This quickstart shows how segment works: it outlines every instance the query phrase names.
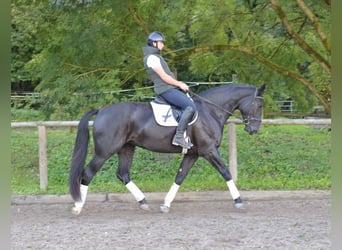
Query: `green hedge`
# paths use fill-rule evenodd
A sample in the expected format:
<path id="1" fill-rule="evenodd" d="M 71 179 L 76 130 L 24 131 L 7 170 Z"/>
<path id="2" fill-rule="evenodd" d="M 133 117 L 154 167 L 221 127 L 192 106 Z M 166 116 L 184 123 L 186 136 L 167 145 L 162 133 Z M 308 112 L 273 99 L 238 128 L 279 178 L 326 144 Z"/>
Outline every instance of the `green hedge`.
<path id="1" fill-rule="evenodd" d="M 250 136 L 244 131 L 242 126 L 238 125 L 237 130 L 238 164 L 238 178 L 237 185 L 240 190 L 261 189 L 266 190 L 275 189 L 279 190 L 306 189 L 331 189 L 331 172 L 330 155 L 331 151 L 330 136 L 330 130 L 326 128 L 316 128 L 312 126 L 296 125 L 263 125 L 258 134 Z M 38 143 L 37 129 L 18 128 L 12 129 L 11 138 L 12 173 L 11 180 L 12 194 L 39 194 L 43 193 L 56 194 L 68 194 L 68 178 L 69 164 L 77 129 L 65 129 L 47 128 L 48 176 L 49 185 L 47 191 L 41 191 L 39 182 Z M 143 191 L 167 191 L 173 182 L 182 156 L 178 154 L 161 154 L 151 152 L 138 148 L 133 163 L 131 178 Z M 208 162 L 200 158 L 193 167 L 189 175 L 181 187 L 181 191 L 200 190 L 222 190 L 227 188 L 222 178 Z M 112 156 L 94 178 L 90 188 L 91 192 L 126 192 L 126 187 L 116 178 L 117 156 Z M 225 127 L 224 136 L 220 150 L 221 154 L 228 164 L 227 127 Z M 88 158 L 91 158 L 92 146 L 91 143 Z"/>

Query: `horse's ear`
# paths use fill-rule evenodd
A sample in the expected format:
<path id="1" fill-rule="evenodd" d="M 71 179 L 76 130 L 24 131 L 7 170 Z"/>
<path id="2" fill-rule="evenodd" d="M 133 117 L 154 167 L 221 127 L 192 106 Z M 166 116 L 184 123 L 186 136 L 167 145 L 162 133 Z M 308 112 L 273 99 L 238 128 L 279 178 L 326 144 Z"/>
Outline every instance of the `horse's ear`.
<path id="1" fill-rule="evenodd" d="M 258 92 L 257 96 L 263 96 L 264 92 L 266 88 L 266 84 L 264 84 L 258 89 Z"/>

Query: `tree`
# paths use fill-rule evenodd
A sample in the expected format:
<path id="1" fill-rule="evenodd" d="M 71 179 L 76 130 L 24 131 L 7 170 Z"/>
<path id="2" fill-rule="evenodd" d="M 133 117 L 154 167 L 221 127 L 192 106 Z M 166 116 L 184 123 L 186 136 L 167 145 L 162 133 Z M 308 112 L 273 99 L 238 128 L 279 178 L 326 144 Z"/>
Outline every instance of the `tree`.
<path id="1" fill-rule="evenodd" d="M 76 1 L 64 0 L 54 4 L 50 2 L 31 5 L 25 1 L 15 1 L 13 11 L 18 3 L 24 6 L 26 16 L 35 11 L 40 14 L 29 17 L 36 27 L 41 27 L 35 36 L 39 42 L 32 43 L 34 50 L 20 54 L 29 55 L 25 61 L 23 69 L 31 74 L 29 79 L 38 84 L 36 90 L 40 92 L 44 99 L 42 107 L 46 112 L 47 117 L 74 119 L 92 106 L 96 107 L 122 100 L 147 100 L 143 97 L 153 96 L 151 84 L 143 67 L 141 47 L 145 45 L 147 35 L 152 31 L 158 30 L 166 34 L 167 44 L 164 55 L 179 78 L 185 81 L 232 81 L 234 74 L 239 82 L 247 82 L 257 85 L 267 82 L 268 88 L 265 98 L 265 110 L 275 110 L 272 100 L 292 98 L 296 102 L 298 111 L 308 111 L 319 102 L 330 112 L 330 19 L 330 1 L 311 1 L 305 4 L 302 0 L 279 2 L 275 0 L 237 0 L 233 1 L 221 0 L 212 1 L 194 0 L 155 1 L 150 0 L 138 1 L 103 0 L 85 1 Z M 13 36 L 18 48 L 23 45 L 17 29 L 13 29 Z M 19 14 L 15 19 L 14 23 L 25 22 Z M 202 90 L 204 85 L 192 89 L 196 92 Z M 21 71 L 13 67 L 13 74 Z M 14 59 L 19 53 L 13 50 Z M 128 92 L 122 90 L 133 89 Z M 14 63 L 19 63 L 15 58 Z"/>
<path id="2" fill-rule="evenodd" d="M 11 26 L 12 30 L 11 35 L 12 52 L 11 69 L 11 83 L 19 90 L 28 90 L 33 88 L 36 83 L 32 81 L 30 71 L 25 66 L 32 58 L 33 55 L 40 53 L 43 48 L 43 43 L 40 42 L 39 33 L 40 26 L 44 21 L 42 18 L 42 5 L 22 0 L 18 0 L 16 1 L 12 1 L 11 6 L 12 10 L 11 11 L 12 22 Z"/>
<path id="3" fill-rule="evenodd" d="M 322 43 L 323 49 L 315 40 L 315 44 L 310 45 L 309 42 L 305 41 L 305 36 L 301 36 L 294 28 L 289 21 L 284 11 L 276 0 L 271 0 L 272 8 L 273 8 L 281 20 L 286 29 L 287 32 L 292 38 L 314 62 L 318 66 L 324 71 L 318 70 L 318 73 L 324 74 L 325 78 L 315 77 L 310 77 L 309 79 L 303 75 L 305 73 L 301 69 L 302 64 L 297 65 L 301 74 L 300 74 L 282 69 L 276 70 L 285 75 L 287 74 L 291 76 L 302 83 L 317 97 L 328 112 L 331 113 L 330 101 L 331 97 L 330 81 L 331 73 L 330 57 L 331 53 L 331 48 L 329 38 L 323 30 L 315 13 L 305 4 L 303 0 L 297 0 L 297 3 L 305 15 L 311 22 L 312 27 L 316 33 L 316 39 Z M 330 1 L 325 2 L 330 6 Z M 313 82 L 318 79 L 318 83 Z M 310 36 L 308 40 L 312 39 Z"/>
<path id="4" fill-rule="evenodd" d="M 330 45 L 329 38 L 323 30 L 329 31 L 330 25 L 330 7 L 321 2 L 314 2 L 310 4 L 312 10 L 301 0 L 297 0 L 297 6 L 292 2 L 286 2 L 281 5 L 275 0 L 270 1 L 238 1 L 232 2 L 224 1 L 210 2 L 193 6 L 192 20 L 190 30 L 192 37 L 198 44 L 188 49 L 182 54 L 177 56 L 175 60 L 183 60 L 190 57 L 194 71 L 206 72 L 206 70 L 213 71 L 221 67 L 230 67 L 234 65 L 233 71 L 242 72 L 238 75 L 244 80 L 252 81 L 253 79 L 248 76 L 248 72 L 253 72 L 254 81 L 264 79 L 274 79 L 273 88 L 277 83 L 286 82 L 285 86 L 279 86 L 272 91 L 286 92 L 284 87 L 289 90 L 287 95 L 297 100 L 303 110 L 308 110 L 313 104 L 312 94 L 316 97 L 329 113 L 331 112 L 330 101 L 331 71 L 330 62 Z M 272 72 L 272 76 L 262 65 L 270 69 L 284 75 L 283 79 Z M 230 56 L 230 62 L 221 59 Z M 256 65 L 252 66 L 244 63 L 249 61 Z M 243 58 L 242 53 L 248 56 Z M 224 52 L 218 55 L 218 51 Z M 255 60 L 262 64 L 258 65 Z M 304 85 L 299 87 L 298 83 Z"/>

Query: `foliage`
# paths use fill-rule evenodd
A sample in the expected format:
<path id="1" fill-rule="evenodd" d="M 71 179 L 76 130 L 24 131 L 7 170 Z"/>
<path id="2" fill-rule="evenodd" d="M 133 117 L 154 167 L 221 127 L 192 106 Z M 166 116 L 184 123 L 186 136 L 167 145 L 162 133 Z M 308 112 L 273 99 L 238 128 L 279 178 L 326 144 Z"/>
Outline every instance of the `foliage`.
<path id="1" fill-rule="evenodd" d="M 40 112 L 36 110 L 30 109 L 23 109 L 11 108 L 11 119 L 13 122 L 28 121 L 39 121 L 44 120 L 44 115 Z"/>
<path id="2" fill-rule="evenodd" d="M 28 4 L 28 2 L 22 1 L 14 1 L 12 4 L 12 23 L 11 42 L 12 46 L 11 53 L 12 57 L 11 64 L 11 82 L 14 83 L 22 81 L 23 82 L 32 80 L 29 70 L 25 68 L 25 64 L 31 60 L 33 55 L 39 54 L 42 49 L 42 44 L 38 42 L 38 25 L 43 23 L 42 17 L 40 12 L 41 10 L 36 4 L 32 9 Z"/>
<path id="3" fill-rule="evenodd" d="M 330 155 L 331 151 L 330 132 L 325 128 L 315 128 L 311 126 L 295 125 L 265 125 L 256 135 L 250 136 L 244 131 L 242 126 L 237 126 L 238 170 L 238 178 L 237 185 L 241 190 L 256 189 L 268 190 L 273 189 L 331 189 L 331 172 Z M 11 153 L 12 169 L 11 182 L 12 192 L 16 194 L 37 194 L 41 193 L 60 194 L 68 194 L 68 175 L 70 159 L 75 138 L 75 129 L 69 130 L 48 128 L 47 145 L 49 186 L 47 192 L 40 191 L 39 180 L 37 130 L 24 128 L 11 130 Z M 173 182 L 181 160 L 181 154 L 159 154 L 137 148 L 131 171 L 131 178 L 144 191 L 167 191 Z M 227 186 L 216 170 L 204 159 L 200 158 L 194 165 L 182 186 L 181 191 L 210 190 L 226 190 Z M 91 192 L 127 192 L 126 188 L 115 176 L 117 165 L 117 156 L 112 156 L 104 165 L 94 178 L 90 188 Z M 220 151 L 226 162 L 228 157 L 227 140 L 227 129 L 225 126 L 224 137 Z M 93 144 L 91 139 L 88 156 L 88 162 L 91 157 Z"/>
<path id="4" fill-rule="evenodd" d="M 263 0 L 259 1 L 233 0 L 199 1 L 190 0 L 160 1 L 112 1 L 104 0 L 82 1 L 37 1 L 17 0 L 12 2 L 12 88 L 16 87 L 18 83 L 33 84 L 42 95 L 41 108 L 45 113 L 45 119 L 76 119 L 86 110 L 93 106 L 97 107 L 122 100 L 142 100 L 153 95 L 151 84 L 143 67 L 141 47 L 145 45 L 147 34 L 154 30 L 163 31 L 168 42 L 163 54 L 180 80 L 195 82 L 202 81 L 233 81 L 233 75 L 237 75 L 237 81 L 260 85 L 265 81 L 268 85 L 265 101 L 265 111 L 278 111 L 272 101 L 291 98 L 297 105 L 296 110 L 305 112 L 320 103 L 330 113 L 331 82 L 330 77 L 330 5 L 322 1 L 307 1 L 306 6 L 302 0 L 290 1 Z M 133 89 L 128 93 L 116 93 L 128 89 Z M 201 91 L 205 87 L 197 87 L 194 91 Z"/>

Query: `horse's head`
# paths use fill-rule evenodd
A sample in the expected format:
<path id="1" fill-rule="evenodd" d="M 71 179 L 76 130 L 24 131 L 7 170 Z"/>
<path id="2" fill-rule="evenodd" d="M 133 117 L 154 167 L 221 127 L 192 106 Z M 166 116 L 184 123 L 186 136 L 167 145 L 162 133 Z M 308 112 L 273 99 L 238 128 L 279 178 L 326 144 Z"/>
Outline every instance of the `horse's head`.
<path id="1" fill-rule="evenodd" d="M 239 106 L 239 109 L 242 115 L 244 124 L 245 124 L 245 131 L 249 133 L 251 135 L 257 133 L 259 129 L 262 119 L 263 97 L 263 96 L 266 86 L 264 83 L 260 88 L 256 89 L 255 93 L 251 97 L 247 97 L 243 99 Z"/>

